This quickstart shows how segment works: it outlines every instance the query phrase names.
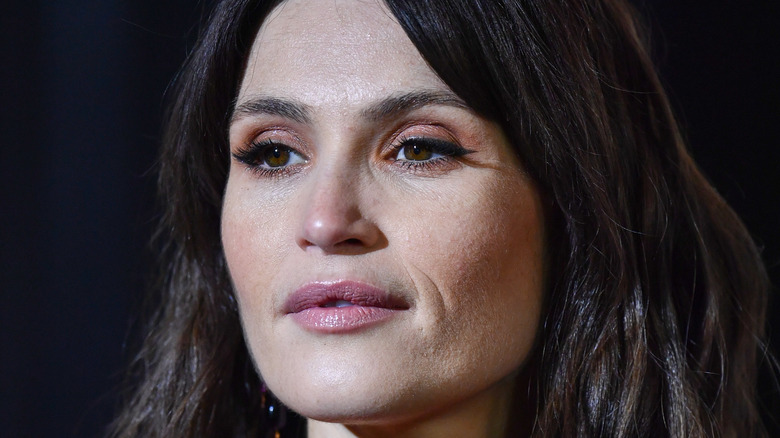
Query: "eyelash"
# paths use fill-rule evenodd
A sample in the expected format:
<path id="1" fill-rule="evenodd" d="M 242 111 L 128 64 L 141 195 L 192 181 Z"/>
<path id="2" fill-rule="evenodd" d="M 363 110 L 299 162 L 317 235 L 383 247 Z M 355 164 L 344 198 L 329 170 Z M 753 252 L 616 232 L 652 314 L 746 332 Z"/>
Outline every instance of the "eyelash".
<path id="1" fill-rule="evenodd" d="M 454 143 L 447 141 L 434 138 L 422 137 L 408 137 L 400 139 L 400 144 L 393 148 L 392 157 L 393 162 L 406 169 L 421 170 L 425 170 L 448 164 L 453 160 L 473 152 Z M 441 156 L 421 161 L 398 159 L 397 157 L 403 148 L 415 146 L 415 145 L 424 147 L 428 149 L 434 154 Z"/>
<path id="2" fill-rule="evenodd" d="M 273 140 L 266 140 L 262 141 L 254 141 L 245 147 L 237 151 L 232 154 L 235 159 L 245 165 L 250 170 L 256 173 L 260 176 L 267 176 L 271 177 L 288 175 L 297 171 L 300 167 L 289 164 L 277 167 L 266 167 L 262 166 L 265 159 L 263 156 L 269 149 L 275 147 L 286 151 L 292 155 L 297 155 L 304 163 L 309 159 L 296 150 L 282 143 L 277 142 Z"/>
<path id="3" fill-rule="evenodd" d="M 449 141 L 425 137 L 408 137 L 399 139 L 399 144 L 392 148 L 390 155 L 393 163 L 405 169 L 416 171 L 433 169 L 451 164 L 454 159 L 474 152 Z M 262 141 L 254 141 L 243 148 L 231 154 L 236 160 L 242 163 L 250 170 L 261 176 L 273 177 L 284 176 L 297 172 L 300 168 L 294 164 L 300 163 L 287 164 L 277 167 L 263 166 L 265 159 L 263 155 L 271 148 L 278 148 L 298 157 L 303 163 L 309 159 L 296 150 L 282 143 L 270 139 Z M 415 146 L 420 146 L 439 156 L 424 160 L 410 160 L 397 158 L 403 149 Z"/>

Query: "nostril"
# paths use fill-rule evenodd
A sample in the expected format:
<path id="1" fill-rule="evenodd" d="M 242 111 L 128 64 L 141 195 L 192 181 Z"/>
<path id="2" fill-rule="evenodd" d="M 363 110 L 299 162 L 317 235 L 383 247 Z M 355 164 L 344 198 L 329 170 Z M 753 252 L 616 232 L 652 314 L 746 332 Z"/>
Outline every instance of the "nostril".
<path id="1" fill-rule="evenodd" d="M 349 238 L 342 242 L 343 244 L 350 245 L 362 245 L 363 243 L 360 239 L 354 238 Z"/>

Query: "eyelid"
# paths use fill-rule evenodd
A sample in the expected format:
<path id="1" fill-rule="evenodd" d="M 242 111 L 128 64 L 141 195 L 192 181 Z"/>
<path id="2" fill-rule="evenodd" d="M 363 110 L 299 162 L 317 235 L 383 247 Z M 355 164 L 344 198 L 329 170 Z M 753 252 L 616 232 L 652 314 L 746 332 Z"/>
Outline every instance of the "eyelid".
<path id="1" fill-rule="evenodd" d="M 437 122 L 425 118 L 421 119 L 413 118 L 415 119 L 399 120 L 398 124 L 388 130 L 385 139 L 387 147 L 393 150 L 397 149 L 400 143 L 413 138 L 434 138 L 457 143 L 451 131 Z"/>
<path id="2" fill-rule="evenodd" d="M 269 147 L 278 147 L 286 149 L 293 154 L 300 157 L 304 160 L 308 158 L 295 148 L 276 140 L 268 139 L 269 140 L 257 141 L 258 140 L 253 141 L 241 148 L 230 154 L 237 160 L 248 165 L 253 165 L 253 161 L 257 159 L 261 153 L 265 152 Z"/>
<path id="3" fill-rule="evenodd" d="M 271 124 L 261 124 L 255 125 L 247 123 L 247 126 L 240 126 L 235 133 L 236 140 L 231 139 L 231 149 L 248 149 L 254 144 L 258 144 L 268 140 L 272 141 L 278 144 L 287 146 L 302 153 L 307 149 L 306 144 L 296 130 L 285 124 L 279 124 L 275 123 Z M 231 135 L 235 134 L 231 132 Z"/>
<path id="4" fill-rule="evenodd" d="M 240 137 L 240 140 L 231 143 L 231 149 L 236 149 L 236 152 L 251 149 L 253 145 L 257 145 L 267 142 L 271 142 L 276 145 L 285 146 L 297 152 L 305 157 L 308 147 L 296 130 L 286 125 L 273 124 L 269 125 L 256 126 L 253 128 L 246 128 L 244 132 L 240 132 L 235 136 Z"/>

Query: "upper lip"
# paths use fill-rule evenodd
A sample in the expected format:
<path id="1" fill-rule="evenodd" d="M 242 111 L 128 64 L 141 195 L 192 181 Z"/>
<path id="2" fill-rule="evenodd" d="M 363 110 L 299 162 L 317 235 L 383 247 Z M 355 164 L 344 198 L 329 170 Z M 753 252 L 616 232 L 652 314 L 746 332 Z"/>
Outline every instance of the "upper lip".
<path id="1" fill-rule="evenodd" d="M 403 310 L 410 308 L 405 300 L 384 290 L 368 284 L 356 281 L 319 282 L 309 283 L 299 288 L 286 299 L 284 307 L 286 314 L 299 312 L 314 307 L 320 307 L 340 301 L 346 301 L 353 305 Z"/>

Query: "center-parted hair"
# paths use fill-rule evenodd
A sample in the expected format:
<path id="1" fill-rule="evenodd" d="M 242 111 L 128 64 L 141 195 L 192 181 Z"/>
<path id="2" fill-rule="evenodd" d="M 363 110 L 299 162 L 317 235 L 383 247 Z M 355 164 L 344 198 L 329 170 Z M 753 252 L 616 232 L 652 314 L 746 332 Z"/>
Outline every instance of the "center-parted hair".
<path id="1" fill-rule="evenodd" d="M 500 124 L 547 203 L 548 254 L 544 316 L 534 355 L 530 387 L 517 386 L 518 398 L 528 396 L 536 411 L 532 434 L 539 437 L 737 437 L 765 435 L 755 394 L 758 367 L 767 364 L 763 339 L 768 282 L 758 251 L 739 219 L 703 177 L 686 151 L 669 103 L 657 77 L 630 5 L 620 0 L 386 0 L 386 4 L 429 65 L 456 94 L 481 115 Z M 161 278 L 147 335 L 133 366 L 136 387 L 113 427 L 114 436 L 264 436 L 266 426 L 260 412 L 260 382 L 247 351 L 220 241 L 220 212 L 229 165 L 228 124 L 257 28 L 279 1 L 226 0 L 217 5 L 175 85 L 161 156 L 159 186 L 164 212 L 157 237 L 161 253 Z"/>

